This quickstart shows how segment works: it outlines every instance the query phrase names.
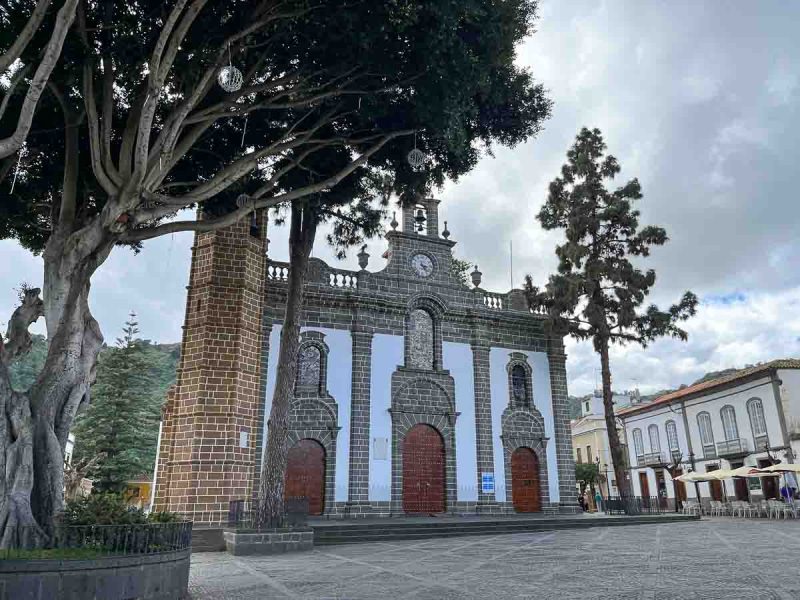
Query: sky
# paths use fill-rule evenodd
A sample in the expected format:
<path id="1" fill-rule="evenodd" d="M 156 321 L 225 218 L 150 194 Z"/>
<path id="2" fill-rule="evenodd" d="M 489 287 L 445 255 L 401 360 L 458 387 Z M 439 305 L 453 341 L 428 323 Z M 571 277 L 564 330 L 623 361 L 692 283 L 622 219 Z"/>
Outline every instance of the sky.
<path id="1" fill-rule="evenodd" d="M 440 220 L 447 220 L 457 257 L 479 264 L 485 289 L 501 292 L 520 285 L 526 273 L 541 285 L 556 266 L 554 251 L 560 234 L 543 231 L 535 217 L 581 126 L 602 130 L 609 150 L 623 166 L 614 186 L 636 176 L 642 184 L 641 223 L 664 226 L 671 240 L 653 252 L 647 263 L 659 276 L 649 300 L 663 306 L 677 301 L 685 290 L 696 292 L 701 301 L 697 316 L 685 324 L 689 341 L 660 340 L 647 347 L 613 347 L 611 354 L 613 385 L 617 391 L 637 387 L 645 394 L 691 382 L 710 371 L 785 357 L 800 357 L 800 200 L 797 183 L 800 130 L 800 3 L 762 0 L 758 2 L 541 0 L 537 32 L 519 48 L 518 58 L 548 90 L 554 102 L 553 114 L 537 137 L 512 149 L 498 148 L 465 177 L 440 189 Z M 90 304 L 108 342 L 116 339 L 131 309 L 137 313 L 142 337 L 161 342 L 180 341 L 193 235 L 184 233 L 149 241 L 139 255 L 117 248 L 94 278 Z M 0 242 L 0 322 L 12 313 L 21 281 L 41 285 L 41 262 L 10 240 Z M 599 383 L 599 360 L 589 343 L 567 341 L 569 393 L 587 394 Z M 271 257 L 284 261 L 287 255 L 285 227 L 269 230 Z M 339 263 L 321 240 L 313 253 L 338 267 L 357 269 L 355 253 Z M 377 270 L 385 241 L 370 242 L 371 268 Z M 513 274 L 510 269 L 509 242 L 513 243 Z M 43 322 L 31 329 L 43 333 Z"/>

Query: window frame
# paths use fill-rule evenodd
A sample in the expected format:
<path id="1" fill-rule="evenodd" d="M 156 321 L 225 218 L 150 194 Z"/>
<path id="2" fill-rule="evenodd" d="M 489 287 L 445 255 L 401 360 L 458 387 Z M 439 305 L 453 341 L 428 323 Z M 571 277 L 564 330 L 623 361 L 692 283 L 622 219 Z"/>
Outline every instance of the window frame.
<path id="1" fill-rule="evenodd" d="M 648 435 L 650 447 L 651 454 L 661 454 L 660 437 L 660 433 L 657 424 L 653 423 L 648 426 Z M 655 446 L 653 443 L 654 437 L 655 433 Z"/>
<path id="2" fill-rule="evenodd" d="M 665 429 L 667 438 L 668 446 L 670 452 L 680 451 L 680 445 L 677 430 L 677 426 L 675 420 L 669 419 L 665 424 Z M 674 445 L 672 444 L 674 439 Z"/>
<path id="3" fill-rule="evenodd" d="M 739 431 L 735 408 L 729 404 L 724 406 L 720 410 L 720 416 L 722 424 L 723 432 L 726 442 L 736 441 L 740 439 Z M 729 425 L 733 427 L 731 432 L 735 434 L 733 438 L 729 436 Z M 731 416 L 726 424 L 726 415 Z"/>
<path id="4" fill-rule="evenodd" d="M 637 460 L 644 457 L 644 450 L 643 437 L 641 428 L 636 428 L 632 431 L 632 435 L 634 446 L 634 452 L 636 456 Z"/>
<path id="5" fill-rule="evenodd" d="M 746 405 L 748 416 L 750 420 L 751 430 L 754 438 L 764 437 L 768 436 L 766 420 L 764 412 L 763 403 L 761 399 L 757 397 L 753 397 L 747 401 Z M 754 420 L 753 407 L 758 407 L 758 416 L 764 429 L 759 433 L 756 429 L 756 418 Z"/>

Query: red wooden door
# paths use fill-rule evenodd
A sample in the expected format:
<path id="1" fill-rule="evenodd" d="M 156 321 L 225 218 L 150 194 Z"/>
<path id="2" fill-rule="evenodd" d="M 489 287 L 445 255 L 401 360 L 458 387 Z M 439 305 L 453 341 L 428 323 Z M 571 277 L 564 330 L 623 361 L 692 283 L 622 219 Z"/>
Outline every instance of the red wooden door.
<path id="1" fill-rule="evenodd" d="M 436 429 L 427 425 L 419 424 L 412 427 L 407 433 L 403 442 L 403 475 L 402 500 L 403 510 L 408 513 L 437 513 L 445 511 L 445 453 L 443 439 Z"/>
<path id="2" fill-rule="evenodd" d="M 512 490 L 512 501 L 516 512 L 537 512 L 541 511 L 538 458 L 530 448 L 520 447 L 513 452 L 511 458 Z"/>
<path id="3" fill-rule="evenodd" d="M 296 497 L 307 497 L 310 515 L 322 515 L 324 508 L 325 480 L 325 451 L 322 445 L 312 439 L 304 439 L 297 442 L 288 452 L 285 486 L 285 498 Z"/>
<path id="4" fill-rule="evenodd" d="M 643 502 L 648 503 L 650 494 L 648 477 L 646 472 L 639 472 L 640 487 L 640 491 Z"/>

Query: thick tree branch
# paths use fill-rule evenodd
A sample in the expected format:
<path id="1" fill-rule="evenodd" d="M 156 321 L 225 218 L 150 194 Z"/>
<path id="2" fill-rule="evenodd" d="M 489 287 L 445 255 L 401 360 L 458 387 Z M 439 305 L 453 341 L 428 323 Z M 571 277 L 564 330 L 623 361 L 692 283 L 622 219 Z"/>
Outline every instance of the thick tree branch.
<path id="1" fill-rule="evenodd" d="M 39 65 L 35 72 L 18 117 L 17 128 L 11 136 L 0 141 L 0 159 L 8 156 L 19 150 L 27 137 L 39 99 L 47 81 L 60 56 L 65 37 L 74 19 L 78 0 L 65 0 L 64 4 L 57 14 L 54 28 Z"/>
<path id="2" fill-rule="evenodd" d="M 299 199 L 309 195 L 321 192 L 334 186 L 358 168 L 367 162 L 370 157 L 376 153 L 390 141 L 399 137 L 413 134 L 415 130 L 402 130 L 382 136 L 380 140 L 334 175 L 315 184 L 306 186 L 268 198 L 261 198 L 251 197 L 252 203 L 219 218 L 197 221 L 177 221 L 157 226 L 130 230 L 121 236 L 120 241 L 124 243 L 142 241 L 171 233 L 186 231 L 204 232 L 213 231 L 234 224 L 254 210 L 272 207 Z M 156 211 L 143 211 L 137 214 L 136 222 L 141 222 L 162 216 Z"/>
<path id="3" fill-rule="evenodd" d="M 30 334 L 28 330 L 29 326 L 44 314 L 44 305 L 39 296 L 40 288 L 30 288 L 24 290 L 21 304 L 14 312 L 9 321 L 5 343 L 0 339 L 0 361 L 7 365 L 19 356 L 28 352 L 32 343 Z"/>
<path id="4" fill-rule="evenodd" d="M 10 66 L 15 61 L 19 58 L 38 29 L 45 15 L 50 4 L 51 0 L 39 0 L 37 4 L 23 29 L 12 44 L 8 51 L 0 55 L 0 74 L 3 74 Z"/>

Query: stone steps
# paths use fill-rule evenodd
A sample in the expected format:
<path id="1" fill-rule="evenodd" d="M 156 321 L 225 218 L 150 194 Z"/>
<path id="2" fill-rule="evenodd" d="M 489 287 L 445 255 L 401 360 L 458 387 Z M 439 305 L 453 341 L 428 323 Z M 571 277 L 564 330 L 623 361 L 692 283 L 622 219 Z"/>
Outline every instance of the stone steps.
<path id="1" fill-rule="evenodd" d="M 698 517 L 678 515 L 657 515 L 655 516 L 626 516 L 597 518 L 519 519 L 482 519 L 478 521 L 414 522 L 395 522 L 349 523 L 317 525 L 311 525 L 314 531 L 314 546 L 366 542 L 431 539 L 446 537 L 483 535 L 492 535 L 551 530 L 667 523 L 671 522 L 697 520 Z"/>

